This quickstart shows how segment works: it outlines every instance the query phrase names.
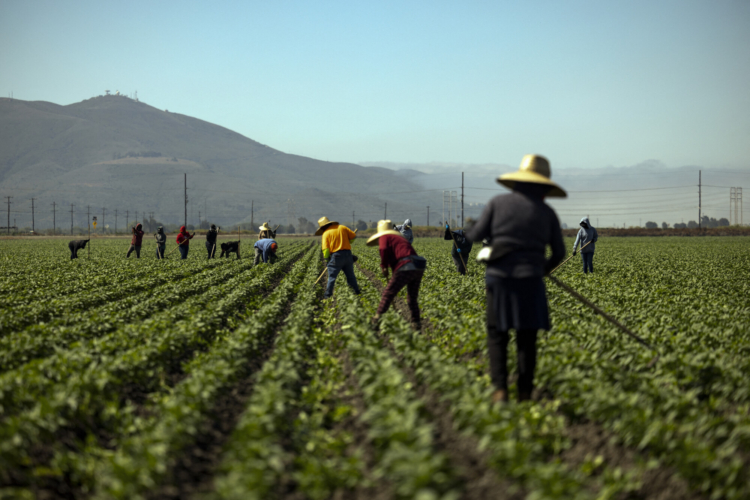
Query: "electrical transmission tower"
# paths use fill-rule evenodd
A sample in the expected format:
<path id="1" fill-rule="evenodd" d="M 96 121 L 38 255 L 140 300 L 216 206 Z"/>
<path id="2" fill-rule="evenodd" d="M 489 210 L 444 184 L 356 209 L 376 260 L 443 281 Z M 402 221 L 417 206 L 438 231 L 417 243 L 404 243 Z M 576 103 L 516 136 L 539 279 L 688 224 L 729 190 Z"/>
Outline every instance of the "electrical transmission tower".
<path id="1" fill-rule="evenodd" d="M 743 225 L 742 208 L 742 187 L 730 187 L 730 224 L 735 225 Z"/>

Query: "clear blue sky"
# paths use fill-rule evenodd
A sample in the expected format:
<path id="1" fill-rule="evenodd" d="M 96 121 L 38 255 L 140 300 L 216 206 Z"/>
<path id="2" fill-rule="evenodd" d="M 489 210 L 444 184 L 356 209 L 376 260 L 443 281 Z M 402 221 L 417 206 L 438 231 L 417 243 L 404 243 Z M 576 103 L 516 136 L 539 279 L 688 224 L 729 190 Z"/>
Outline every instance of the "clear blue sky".
<path id="1" fill-rule="evenodd" d="M 68 104 L 113 90 L 137 94 L 147 104 L 217 123 L 282 151 L 333 161 L 461 162 L 517 164 L 526 152 L 547 154 L 555 168 L 625 166 L 656 158 L 668 166 L 695 165 L 705 167 L 748 168 L 750 148 L 750 1 L 697 1 L 365 2 L 308 1 L 292 2 L 78 2 L 1 0 L 0 5 L 0 96 Z"/>

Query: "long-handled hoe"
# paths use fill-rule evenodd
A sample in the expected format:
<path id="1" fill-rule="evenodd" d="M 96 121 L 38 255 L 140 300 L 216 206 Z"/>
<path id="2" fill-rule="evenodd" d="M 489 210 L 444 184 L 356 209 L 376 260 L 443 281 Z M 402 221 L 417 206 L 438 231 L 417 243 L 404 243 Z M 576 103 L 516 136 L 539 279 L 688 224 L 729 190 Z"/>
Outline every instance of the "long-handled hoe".
<path id="1" fill-rule="evenodd" d="M 211 254 L 211 258 L 214 258 L 216 246 L 216 241 L 213 246 Z M 220 227 L 217 231 L 217 241 L 218 239 L 218 235 L 221 229 Z"/>
<path id="2" fill-rule="evenodd" d="M 653 351 L 656 351 L 654 347 L 647 342 L 641 337 L 636 334 L 623 325 L 613 317 L 600 308 L 567 285 L 555 277 L 550 274 L 546 276 L 548 279 L 567 292 L 579 301 L 593 310 L 624 333 L 645 347 Z M 647 367 L 649 368 L 653 367 L 660 357 L 657 353 L 654 358 L 648 363 Z"/>
<path id="3" fill-rule="evenodd" d="M 185 243 L 185 242 L 190 241 L 187 239 L 180 243 L 169 252 L 166 254 L 169 255 L 175 250 Z"/>
<path id="4" fill-rule="evenodd" d="M 321 274 L 317 280 L 316 279 L 315 285 L 317 285 L 320 281 L 327 271 L 327 265 L 323 270 Z M 355 229 L 353 232 L 356 234 L 358 230 L 359 229 Z M 356 260 L 355 261 L 356 263 Z"/>
<path id="5" fill-rule="evenodd" d="M 549 273 L 550 275 L 565 264 L 573 257 L 576 255 L 574 254 L 570 256 L 557 266 Z M 580 248 L 579 252 L 583 250 L 583 248 L 584 248 L 593 242 L 593 240 L 584 245 Z"/>

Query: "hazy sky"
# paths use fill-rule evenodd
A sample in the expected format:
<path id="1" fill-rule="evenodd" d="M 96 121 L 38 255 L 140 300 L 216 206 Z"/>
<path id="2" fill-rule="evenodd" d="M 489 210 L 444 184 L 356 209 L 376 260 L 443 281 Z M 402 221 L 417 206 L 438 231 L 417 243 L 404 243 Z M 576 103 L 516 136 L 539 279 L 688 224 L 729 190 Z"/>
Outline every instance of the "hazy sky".
<path id="1" fill-rule="evenodd" d="M 285 152 L 336 161 L 454 162 L 517 164 L 526 152 L 541 152 L 550 158 L 554 168 L 624 166 L 655 158 L 670 167 L 689 165 L 726 168 L 749 168 L 750 144 L 750 1 L 680 1 L 383 2 L 239 2 L 79 2 L 0 0 L 0 96 L 68 104 L 102 94 L 107 89 L 137 96 L 146 103 L 216 123 Z"/>

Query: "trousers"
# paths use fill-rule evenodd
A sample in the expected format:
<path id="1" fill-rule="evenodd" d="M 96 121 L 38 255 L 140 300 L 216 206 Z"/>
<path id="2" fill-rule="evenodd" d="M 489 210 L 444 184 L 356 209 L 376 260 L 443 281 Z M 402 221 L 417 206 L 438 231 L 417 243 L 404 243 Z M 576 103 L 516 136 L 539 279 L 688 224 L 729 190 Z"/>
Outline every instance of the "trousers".
<path id="1" fill-rule="evenodd" d="M 132 243 L 127 253 L 126 257 L 129 257 L 134 250 L 136 254 L 136 258 L 140 258 L 140 255 L 141 245 L 134 245 Z"/>
<path id="2" fill-rule="evenodd" d="M 340 250 L 331 255 L 327 266 L 328 270 L 328 280 L 326 290 L 324 294 L 324 298 L 328 298 L 332 296 L 336 279 L 339 273 L 343 271 L 346 277 L 347 283 L 357 295 L 360 291 L 354 271 L 354 262 L 351 250 Z"/>
<path id="3" fill-rule="evenodd" d="M 586 253 L 581 252 L 581 254 L 583 265 L 583 273 L 592 272 L 593 274 L 593 260 L 594 252 L 590 252 Z"/>
<path id="4" fill-rule="evenodd" d="M 412 270 L 408 271 L 396 271 L 389 282 L 383 293 L 377 312 L 378 316 L 384 314 L 389 308 L 399 291 L 406 286 L 407 289 L 407 303 L 410 310 L 412 322 L 417 323 L 421 322 L 418 300 L 419 290 L 424 273 L 424 270 Z"/>

